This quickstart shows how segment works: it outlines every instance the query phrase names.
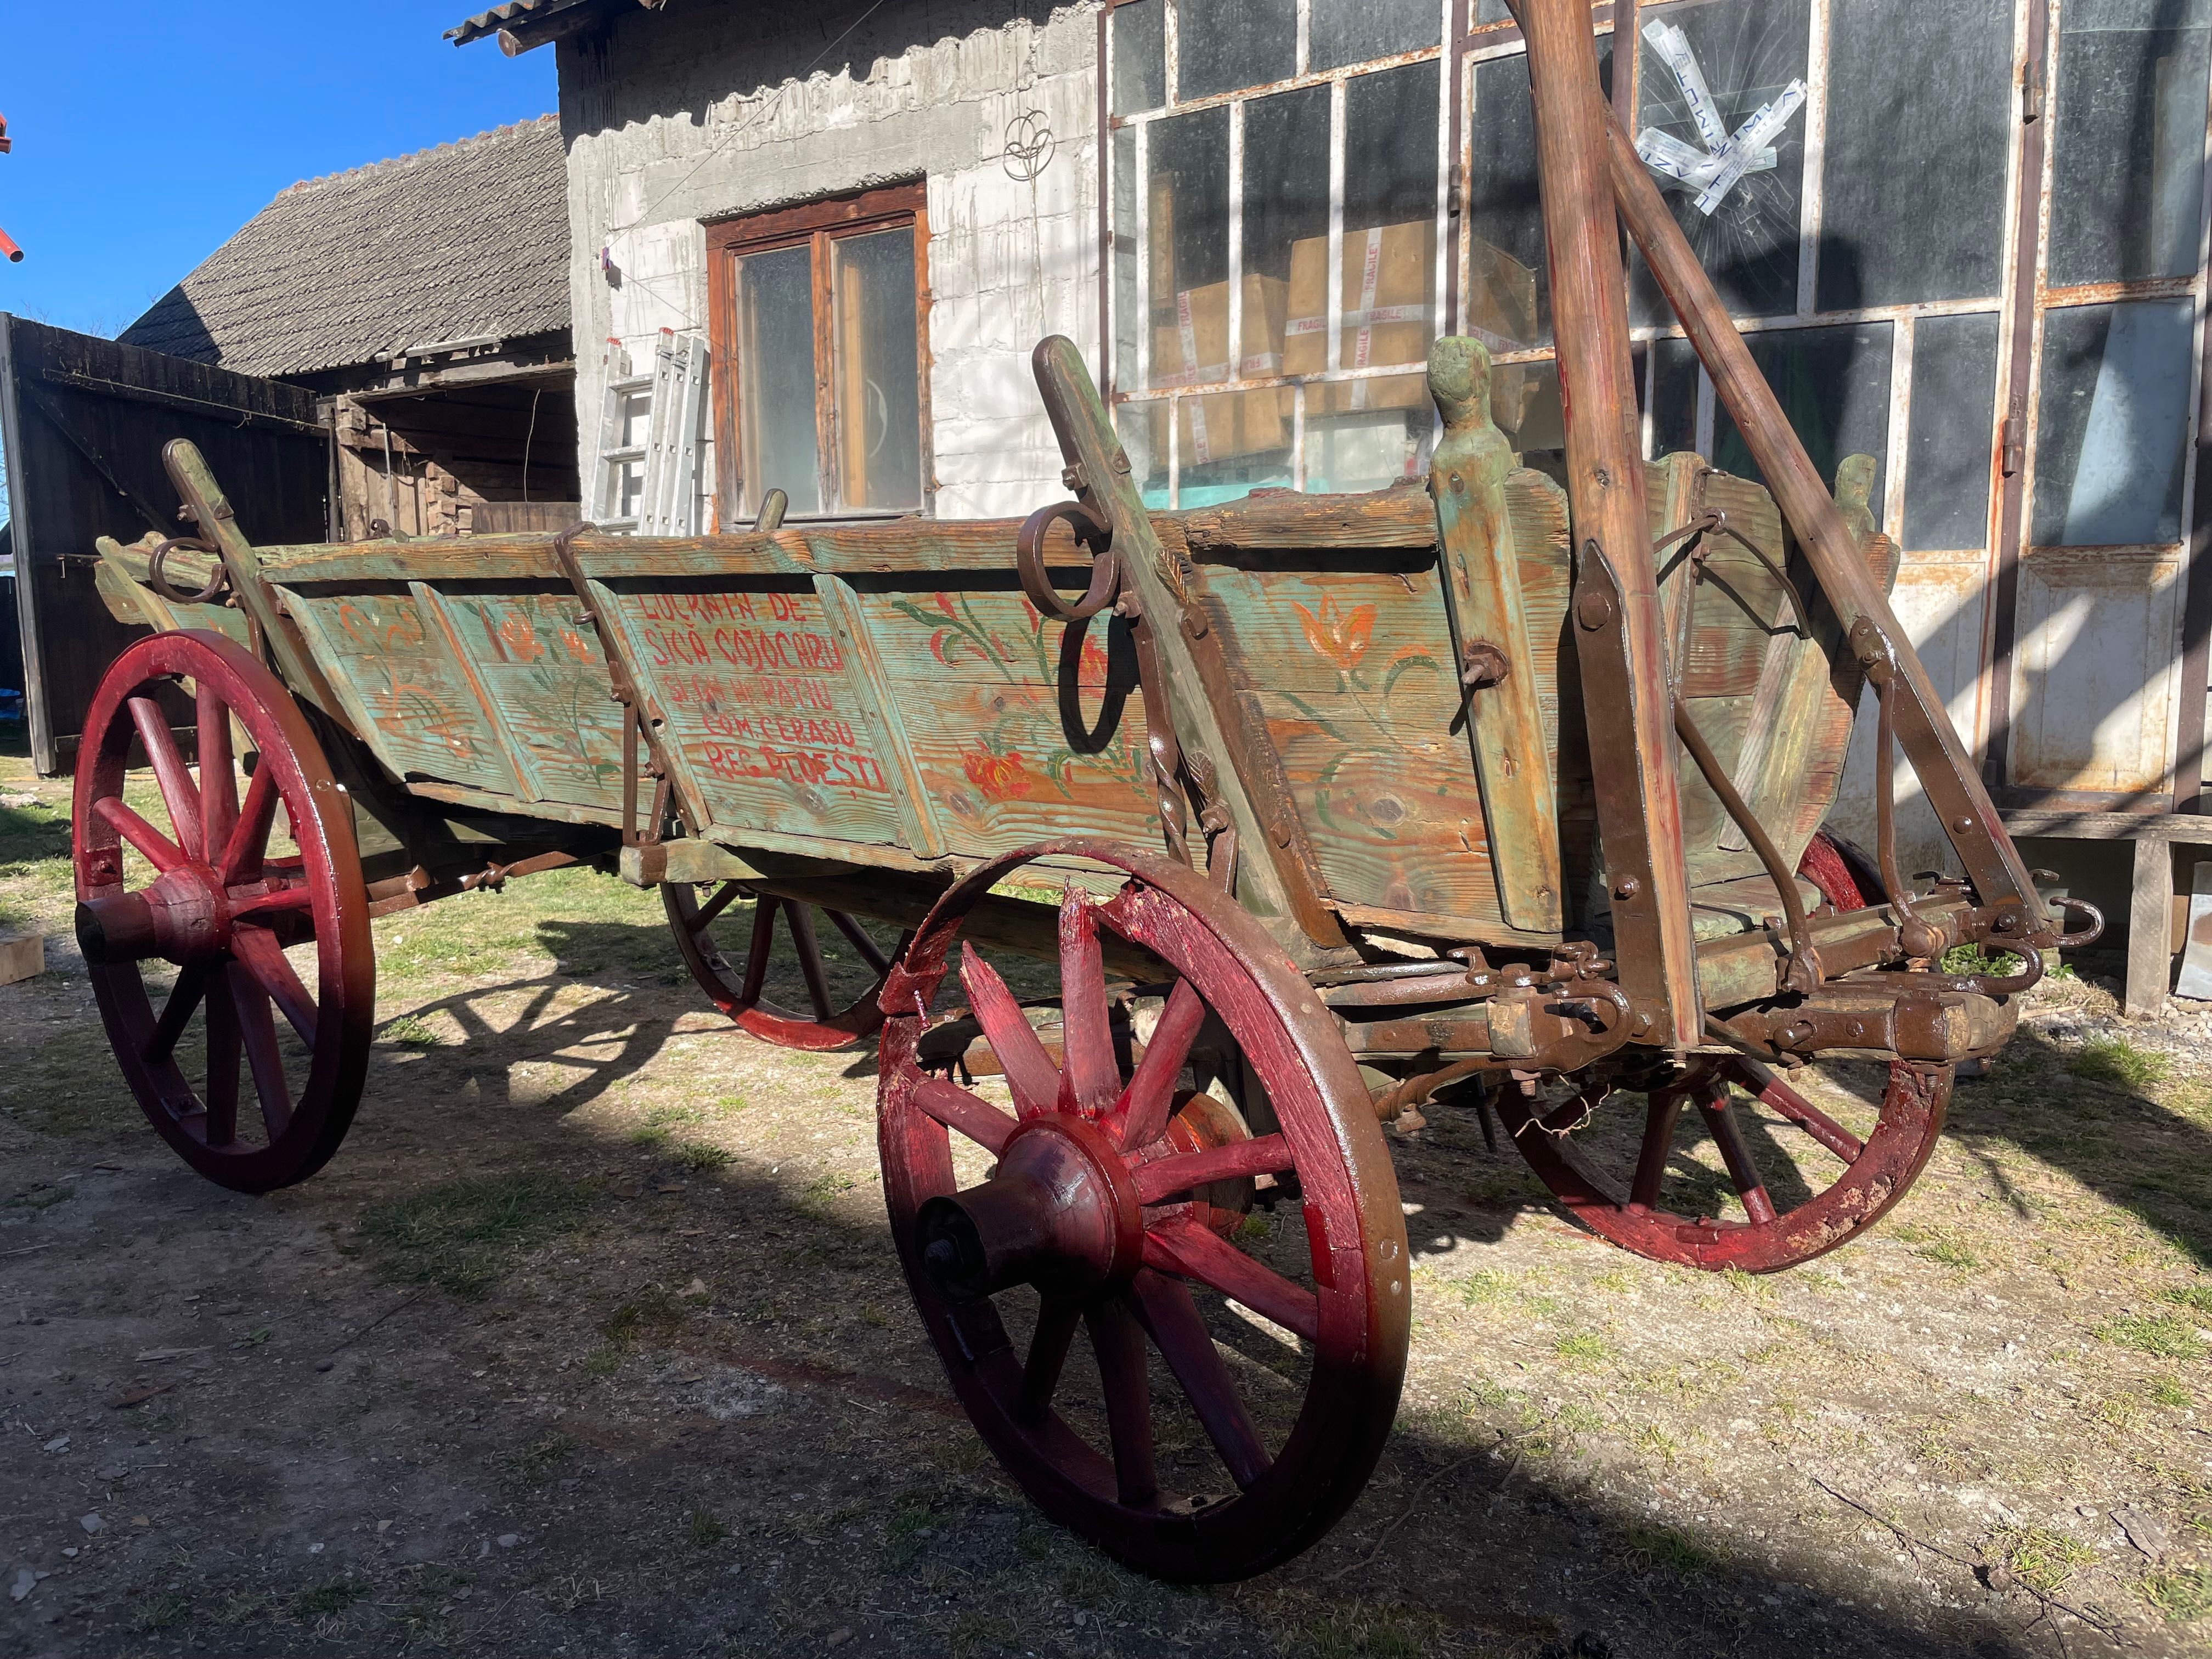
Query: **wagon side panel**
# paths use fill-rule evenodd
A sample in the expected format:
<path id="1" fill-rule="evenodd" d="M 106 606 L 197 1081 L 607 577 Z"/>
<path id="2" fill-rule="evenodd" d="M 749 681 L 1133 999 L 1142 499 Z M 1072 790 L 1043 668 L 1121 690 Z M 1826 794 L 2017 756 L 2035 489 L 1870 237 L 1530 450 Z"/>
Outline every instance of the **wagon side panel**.
<path id="1" fill-rule="evenodd" d="M 902 728 L 921 792 L 947 851 L 967 857 L 991 854 L 1054 836 L 1099 836 L 1136 846 L 1156 846 L 1160 832 L 1151 791 L 1145 781 L 1146 729 L 1133 651 L 1125 623 L 1104 615 L 1067 629 L 1042 617 L 1006 576 L 946 572 L 942 587 L 854 578 L 854 611 L 866 627 L 887 695 Z"/>
<path id="2" fill-rule="evenodd" d="M 594 584 L 603 615 L 617 629 L 653 711 L 665 721 L 660 736 L 708 815 L 702 831 L 732 839 L 751 831 L 888 845 L 912 845 L 897 798 L 898 761 L 884 749 L 837 626 L 814 586 L 795 580 L 721 585 L 712 592 L 631 581 Z M 620 781 L 617 725 L 615 782 Z"/>
<path id="3" fill-rule="evenodd" d="M 622 710 L 611 696 L 607 664 L 594 629 L 581 620 L 577 597 L 563 592 L 472 592 L 459 584 L 440 590 L 455 647 L 501 719 L 509 762 L 538 799 L 613 815 L 622 808 Z M 505 793 L 512 784 L 492 785 Z"/>

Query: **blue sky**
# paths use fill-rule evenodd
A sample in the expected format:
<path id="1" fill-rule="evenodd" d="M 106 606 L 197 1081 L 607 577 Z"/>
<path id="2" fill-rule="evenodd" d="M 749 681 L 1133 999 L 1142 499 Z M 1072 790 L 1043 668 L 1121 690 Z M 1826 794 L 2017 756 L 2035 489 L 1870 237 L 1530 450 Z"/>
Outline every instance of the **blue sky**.
<path id="1" fill-rule="evenodd" d="M 0 157 L 0 224 L 27 252 L 21 264 L 0 264 L 0 309 L 93 334 L 116 333 L 289 184 L 412 151 L 547 112 L 556 106 L 553 50 L 507 59 L 491 40 L 458 49 L 441 35 L 487 0 L 121 0 L 100 6 L 7 0 L 0 37 L 0 105 L 15 150 Z"/>

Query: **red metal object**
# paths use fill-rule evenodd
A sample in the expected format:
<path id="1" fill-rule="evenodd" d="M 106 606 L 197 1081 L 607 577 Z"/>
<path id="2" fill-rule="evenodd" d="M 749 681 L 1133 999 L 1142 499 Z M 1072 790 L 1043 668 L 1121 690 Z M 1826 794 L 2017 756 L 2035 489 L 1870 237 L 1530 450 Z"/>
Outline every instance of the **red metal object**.
<path id="1" fill-rule="evenodd" d="M 1387 1437 L 1401 1386 L 1408 1334 L 1407 1253 L 1386 1149 L 1355 1066 L 1307 982 L 1248 913 L 1185 866 L 1101 842 L 1066 840 L 1026 848 L 982 866 L 945 894 L 884 985 L 878 1131 L 892 1229 L 915 1298 L 961 1401 L 1003 1464 L 1047 1514 L 1133 1567 L 1193 1583 L 1244 1577 L 1284 1561 L 1316 1539 L 1357 1496 Z M 1131 880 L 1103 904 L 1071 886 L 1059 930 L 1065 1057 L 1053 1060 L 995 973 L 967 946 L 959 972 L 969 1002 L 1001 1060 L 1016 1115 L 921 1069 L 916 1049 L 964 915 L 995 882 L 1024 863 L 1073 854 L 1127 872 Z M 1166 960 L 1178 975 L 1139 1060 L 1117 1059 L 1097 932 L 1101 927 Z M 1218 1297 L 1238 1304 L 1297 1338 L 1303 1385 L 1294 1415 L 1274 1393 L 1248 1398 L 1220 1357 L 1214 1334 L 1241 1329 Z M 1210 1449 L 1185 1455 L 1156 1436 L 1147 1346 L 1157 1349 Z M 1249 1124 L 1219 1097 L 1177 1090 L 1185 1064 L 1216 1068 L 1249 1115 L 1270 1109 L 1274 1121 Z M 991 1178 L 963 1189 L 953 1170 L 953 1130 L 998 1158 Z M 1240 1228 L 1255 1182 L 1279 1203 L 1270 1237 L 1248 1244 Z M 1088 1330 L 1097 1385 L 1063 1375 L 1077 1328 Z"/>
<path id="2" fill-rule="evenodd" d="M 1533 1168 L 1576 1218 L 1609 1241 L 1644 1256 L 1701 1268 L 1769 1273 L 1801 1264 L 1842 1244 L 1888 1211 L 1908 1190 L 1935 1148 L 1950 1097 L 1954 1067 L 1899 1060 L 1890 1066 L 1878 1124 L 1863 1142 L 1769 1068 L 1744 1056 L 1702 1058 L 1648 1091 L 1647 1120 L 1632 1176 L 1624 1180 L 1587 1152 L 1574 1133 L 1613 1087 L 1596 1083 L 1566 1109 L 1543 1113 L 1509 1089 L 1498 1099 L 1501 1119 Z M 1844 1167 L 1829 1185 L 1786 1209 L 1779 1207 L 1759 1169 L 1727 1089 L 1732 1085 L 1745 1091 L 1832 1153 Z M 1692 1212 L 1671 1210 L 1661 1202 L 1681 1107 L 1694 1102 L 1720 1151 L 1745 1218 L 1723 1218 L 1713 1206 Z"/>
<path id="3" fill-rule="evenodd" d="M 301 710 L 270 673 L 235 644 L 215 634 L 161 633 L 131 646 L 107 671 L 88 712 L 76 775 L 72 833 L 77 897 L 76 929 L 106 1030 L 125 1078 L 154 1127 L 200 1174 L 234 1189 L 258 1193 L 307 1178 L 328 1161 L 348 1129 L 364 1082 L 374 1018 L 374 970 L 368 910 L 347 793 L 337 785 Z M 186 769 L 158 697 L 181 679 L 194 686 L 198 777 Z M 157 827 L 124 801 L 125 773 L 134 746 L 141 746 L 155 775 L 167 823 Z M 232 721 L 243 728 L 257 752 L 252 781 L 240 802 L 232 767 Z M 179 969 L 157 1014 L 144 967 L 160 957 Z M 309 942 L 315 947 L 315 983 L 304 984 L 284 953 Z M 271 855 L 280 809 L 295 854 Z M 240 1112 L 242 1059 L 258 1110 Z M 129 869 L 131 854 L 151 866 L 151 876 Z"/>
<path id="4" fill-rule="evenodd" d="M 853 917 L 840 911 L 817 908 L 788 898 L 751 894 L 738 882 L 724 882 L 702 904 L 696 884 L 668 881 L 660 889 L 678 952 L 701 988 L 741 1029 L 778 1046 L 810 1051 L 838 1048 L 872 1035 L 884 1020 L 876 999 L 884 974 L 905 943 L 903 936 L 888 956 Z M 814 917 L 826 916 L 874 971 L 877 979 L 865 994 L 842 1008 L 836 1006 L 819 946 Z M 812 1014 L 789 1012 L 766 998 L 779 913 L 782 916 Z M 732 902 L 746 896 L 753 898 L 752 922 L 741 971 L 716 946 L 711 930 Z"/>

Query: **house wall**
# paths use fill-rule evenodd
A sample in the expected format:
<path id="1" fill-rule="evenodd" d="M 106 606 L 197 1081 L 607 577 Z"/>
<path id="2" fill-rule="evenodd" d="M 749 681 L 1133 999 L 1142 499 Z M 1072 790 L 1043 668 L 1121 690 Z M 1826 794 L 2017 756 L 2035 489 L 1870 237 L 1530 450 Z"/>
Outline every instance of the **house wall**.
<path id="1" fill-rule="evenodd" d="M 1028 352 L 1047 333 L 1070 335 L 1095 365 L 1098 330 L 1095 5 L 1007 19 L 1004 3 L 885 6 L 825 49 L 823 25 L 813 13 L 697 4 L 620 15 L 605 33 L 561 42 L 562 122 L 568 146 L 574 319 L 580 343 L 616 337 L 644 362 L 659 329 L 706 326 L 705 221 L 921 176 L 927 177 L 935 514 L 951 518 L 1023 514 L 1060 493 L 1060 461 L 1029 372 Z M 1004 153 L 1015 123 L 1039 114 L 1055 137 L 1049 159 L 1032 182 L 1011 176 Z M 578 447 L 587 465 L 596 440 L 605 377 L 599 351 L 588 343 L 579 350 Z"/>

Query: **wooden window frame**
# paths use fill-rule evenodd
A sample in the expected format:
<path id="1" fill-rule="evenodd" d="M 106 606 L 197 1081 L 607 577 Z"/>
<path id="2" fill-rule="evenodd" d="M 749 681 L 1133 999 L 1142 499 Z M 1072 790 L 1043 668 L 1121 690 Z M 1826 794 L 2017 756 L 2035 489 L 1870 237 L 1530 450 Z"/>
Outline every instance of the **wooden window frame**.
<path id="1" fill-rule="evenodd" d="M 814 344 L 816 438 L 823 510 L 812 517 L 888 516 L 896 513 L 933 513 L 935 490 L 931 392 L 929 241 L 925 179 L 915 180 L 846 193 L 785 209 L 736 216 L 707 224 L 709 335 L 713 355 L 712 402 L 715 447 L 714 520 L 720 530 L 744 528 L 738 516 L 744 483 L 740 433 L 736 269 L 739 257 L 795 246 L 810 247 Z M 838 456 L 830 247 L 834 240 L 911 226 L 914 240 L 916 350 L 921 499 L 917 509 L 857 509 L 843 507 L 832 490 Z"/>

